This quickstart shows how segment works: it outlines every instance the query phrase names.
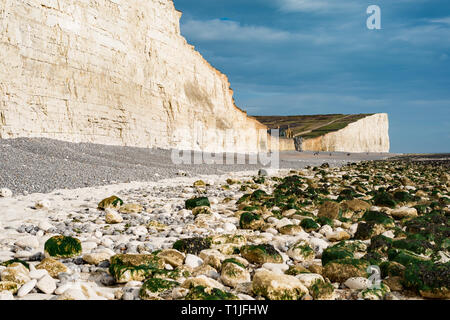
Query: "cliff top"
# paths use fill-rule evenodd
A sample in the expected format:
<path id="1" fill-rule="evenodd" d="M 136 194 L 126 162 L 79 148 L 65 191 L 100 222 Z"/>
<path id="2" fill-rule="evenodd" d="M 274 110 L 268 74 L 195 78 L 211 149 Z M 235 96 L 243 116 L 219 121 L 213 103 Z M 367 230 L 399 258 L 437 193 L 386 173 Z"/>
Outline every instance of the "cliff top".
<path id="1" fill-rule="evenodd" d="M 285 129 L 289 128 L 292 130 L 293 136 L 301 136 L 305 138 L 314 138 L 335 131 L 341 130 L 351 123 L 355 122 L 366 117 L 373 115 L 374 114 L 354 114 L 350 115 L 340 114 L 329 114 L 327 115 L 305 115 L 283 116 L 252 116 L 256 119 L 271 129 L 278 129 L 276 128 Z"/>

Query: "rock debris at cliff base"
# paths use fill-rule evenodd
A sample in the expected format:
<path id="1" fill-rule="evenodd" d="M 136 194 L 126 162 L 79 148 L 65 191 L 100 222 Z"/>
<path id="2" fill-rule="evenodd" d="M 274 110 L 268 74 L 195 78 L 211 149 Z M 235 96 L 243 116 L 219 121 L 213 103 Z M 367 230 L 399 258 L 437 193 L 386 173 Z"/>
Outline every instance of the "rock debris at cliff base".
<path id="1" fill-rule="evenodd" d="M 72 300 L 95 299 L 121 300 L 184 299 L 245 299 L 303 300 L 320 299 L 352 300 L 357 299 L 449 299 L 450 261 L 449 249 L 450 224 L 449 161 L 430 161 L 384 161 L 362 162 L 336 167 L 325 164 L 297 170 L 282 170 L 275 175 L 266 175 L 263 169 L 260 175 L 231 174 L 198 178 L 184 177 L 157 182 L 135 183 L 62 191 L 46 195 L 40 194 L 0 198 L 1 213 L 0 238 L 0 299 L 49 299 Z M 369 266 L 378 266 L 380 283 L 375 289 L 371 286 Z"/>

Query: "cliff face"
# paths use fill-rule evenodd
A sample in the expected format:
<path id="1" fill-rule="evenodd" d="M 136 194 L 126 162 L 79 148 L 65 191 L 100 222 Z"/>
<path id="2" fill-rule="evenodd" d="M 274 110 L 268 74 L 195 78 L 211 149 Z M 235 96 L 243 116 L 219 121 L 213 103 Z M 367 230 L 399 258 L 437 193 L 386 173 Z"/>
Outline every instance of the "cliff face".
<path id="1" fill-rule="evenodd" d="M 257 137 L 264 134 L 266 127 L 235 107 L 227 77 L 216 70 L 180 35 L 179 20 L 182 14 L 175 10 L 172 0 L 19 0 L 0 0 L 0 138 L 29 137 L 46 137 L 75 142 L 85 142 L 146 147 L 174 148 L 213 151 L 254 152 L 265 148 L 265 144 L 258 143 Z M 225 144 L 226 135 L 232 139 L 231 144 Z"/>
<path id="2" fill-rule="evenodd" d="M 355 122 L 349 124 L 343 129 L 310 139 L 304 139 L 302 143 L 302 150 L 307 151 L 331 151 L 354 152 L 389 152 L 390 148 L 389 131 L 389 123 L 387 114 L 375 114 L 361 119 Z"/>

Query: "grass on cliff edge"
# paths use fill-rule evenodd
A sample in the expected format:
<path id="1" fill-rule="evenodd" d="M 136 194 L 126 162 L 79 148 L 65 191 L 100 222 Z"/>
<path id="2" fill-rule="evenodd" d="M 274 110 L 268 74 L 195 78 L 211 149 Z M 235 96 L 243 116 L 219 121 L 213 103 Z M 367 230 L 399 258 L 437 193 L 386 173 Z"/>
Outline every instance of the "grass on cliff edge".
<path id="1" fill-rule="evenodd" d="M 330 114 L 328 115 L 308 115 L 286 116 L 252 116 L 256 119 L 271 129 L 275 129 L 279 127 L 283 129 L 289 127 L 293 132 L 294 136 L 306 131 L 311 130 L 311 132 L 300 135 L 304 138 L 309 139 L 324 135 L 330 132 L 341 130 L 351 123 L 355 122 L 366 117 L 373 115 L 374 114 L 357 114 L 353 115 L 335 114 Z"/>

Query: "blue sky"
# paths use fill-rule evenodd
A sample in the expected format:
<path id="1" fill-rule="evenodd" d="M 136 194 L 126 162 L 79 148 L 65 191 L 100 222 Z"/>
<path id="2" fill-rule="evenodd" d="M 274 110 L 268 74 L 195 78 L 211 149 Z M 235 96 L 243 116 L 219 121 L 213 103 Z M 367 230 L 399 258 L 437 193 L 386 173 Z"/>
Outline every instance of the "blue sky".
<path id="1" fill-rule="evenodd" d="M 450 152 L 450 1 L 445 0 L 226 0 L 174 0 L 176 8 L 183 12 L 181 32 L 211 64 L 228 76 L 235 94 L 236 104 L 251 115 L 286 115 L 340 113 L 366 113 L 387 112 L 390 118 L 391 152 Z M 366 26 L 367 15 L 366 10 L 369 5 L 378 5 L 381 9 L 381 30 L 369 30 Z"/>

